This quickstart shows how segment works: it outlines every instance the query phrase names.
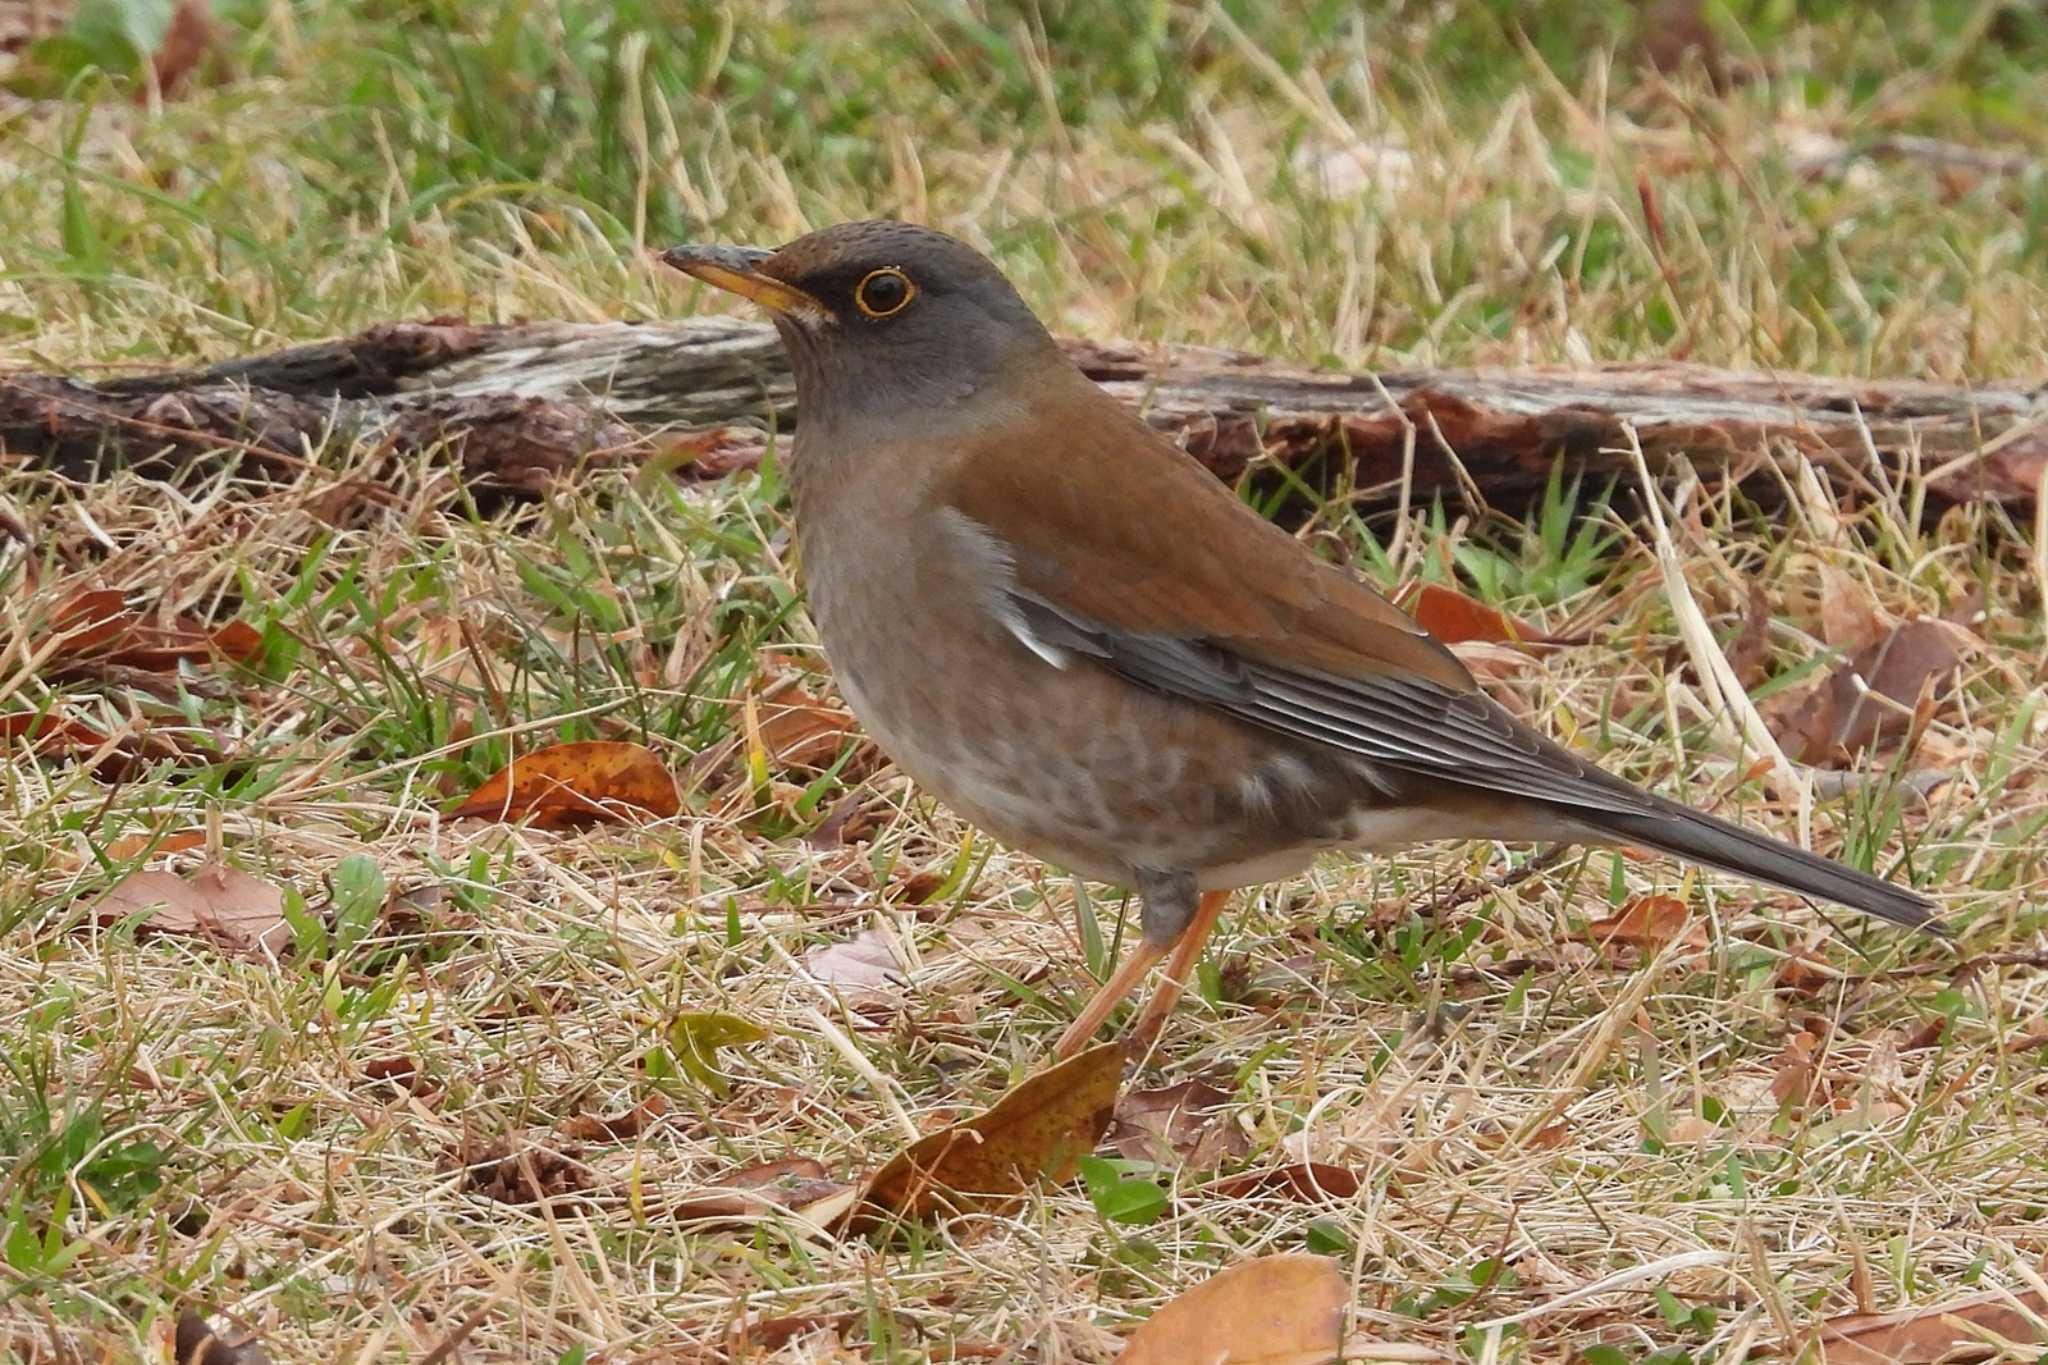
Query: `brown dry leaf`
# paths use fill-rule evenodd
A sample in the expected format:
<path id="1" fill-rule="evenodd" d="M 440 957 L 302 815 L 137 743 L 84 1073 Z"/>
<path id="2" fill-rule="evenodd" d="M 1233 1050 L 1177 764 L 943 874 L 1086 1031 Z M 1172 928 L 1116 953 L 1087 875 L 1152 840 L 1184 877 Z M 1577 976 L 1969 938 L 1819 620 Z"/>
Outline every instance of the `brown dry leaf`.
<path id="1" fill-rule="evenodd" d="M 145 914 L 140 926 L 150 931 L 203 936 L 223 951 L 275 956 L 289 944 L 292 935 L 282 913 L 283 893 L 271 884 L 225 864 L 210 863 L 197 870 L 189 880 L 167 870 L 143 870 L 132 873 L 103 894 L 93 906 L 95 917 L 105 925 Z"/>
<path id="2" fill-rule="evenodd" d="M 75 595 L 55 612 L 49 631 L 57 638 L 48 662 L 61 672 L 64 666 L 110 665 L 152 672 L 173 672 L 181 661 L 205 662 L 216 656 L 244 664 L 261 650 L 262 634 L 244 622 L 232 622 L 213 630 L 187 616 L 177 616 L 169 626 L 146 621 L 139 610 L 129 607 L 124 593 L 113 590 L 92 590 Z"/>
<path id="3" fill-rule="evenodd" d="M 1093 1151 L 1114 1113 L 1125 1054 L 1122 1042 L 1097 1046 L 1024 1081 L 982 1114 L 926 1136 L 890 1160 L 870 1180 L 846 1219 L 849 1230 L 860 1231 L 891 1215 L 918 1219 L 943 1207 L 1001 1210 L 1013 1207 L 1033 1184 L 1062 1184 L 1076 1173 L 1081 1157 Z"/>
<path id="4" fill-rule="evenodd" d="M 655 753 L 640 744 L 616 741 L 573 741 L 549 746 L 519 758 L 478 787 L 466 801 L 448 813 L 449 818 L 483 818 L 510 821 L 529 820 L 534 828 L 557 829 L 608 819 L 623 819 L 629 809 L 664 818 L 679 812 L 680 799 L 674 776 Z"/>
<path id="5" fill-rule="evenodd" d="M 660 1094 L 654 1094 L 624 1113 L 616 1116 L 580 1115 L 570 1119 L 559 1126 L 564 1137 L 578 1141 L 624 1141 L 636 1138 L 669 1112 L 668 1100 Z"/>
<path id="6" fill-rule="evenodd" d="M 1972 1329 L 2027 1346 L 2048 1341 L 2043 1319 L 2048 1313 L 2048 1303 L 2037 1291 L 2014 1295 L 1990 1292 L 1954 1304 L 1879 1314 L 1850 1314 L 1829 1319 L 1816 1329 L 1813 1339 L 1819 1359 L 1829 1365 L 1924 1365 L 1959 1354 L 1959 1348 L 1976 1348 L 1969 1356 L 1988 1354 Z"/>
<path id="7" fill-rule="evenodd" d="M 1752 580 L 1749 584 L 1741 629 L 1725 651 L 1725 657 L 1738 682 L 1746 689 L 1756 688 L 1766 680 L 1766 666 L 1770 651 L 1771 597 L 1761 582 Z"/>
<path id="8" fill-rule="evenodd" d="M 836 761 L 848 739 L 859 734 L 859 726 L 849 709 L 820 699 L 794 684 L 778 689 L 772 696 L 760 702 L 759 738 L 772 766 L 780 771 L 791 768 L 824 771 Z"/>
<path id="9" fill-rule="evenodd" d="M 95 749 L 108 742 L 108 737 L 90 725 L 56 711 L 43 713 L 24 711 L 0 716 L 0 746 L 24 739 L 37 754 L 50 754 Z"/>
<path id="10" fill-rule="evenodd" d="M 1122 1365 L 1318 1365 L 1339 1360 L 1349 1288 L 1334 1259 L 1294 1252 L 1261 1257 L 1224 1269 L 1160 1308 L 1131 1335 L 1117 1360 Z"/>
<path id="11" fill-rule="evenodd" d="M 1610 954 L 1619 945 L 1634 947 L 1647 957 L 1675 941 L 1684 940 L 1693 946 L 1706 947 L 1705 926 L 1689 922 L 1689 911 L 1685 902 L 1671 896 L 1649 895 L 1632 900 L 1618 915 L 1587 926 L 1586 939 Z"/>
<path id="12" fill-rule="evenodd" d="M 1803 1107 L 1812 1099 L 1817 1077 L 1819 1039 L 1810 1032 L 1802 1031 L 1791 1038 L 1776 1059 L 1769 1093 L 1779 1106 Z"/>
<path id="13" fill-rule="evenodd" d="M 831 1178 L 823 1164 L 808 1156 L 776 1160 L 734 1170 L 690 1192 L 667 1208 L 668 1215 L 678 1220 L 706 1223 L 744 1221 L 775 1209 L 801 1210 L 849 1190 L 849 1183 Z"/>
<path id="14" fill-rule="evenodd" d="M 106 857 L 113 862 L 128 861 L 148 853 L 167 855 L 203 847 L 208 839 L 205 830 L 191 829 L 163 834 L 138 833 L 121 836 L 109 842 L 105 850 Z"/>
<path id="15" fill-rule="evenodd" d="M 1270 1191 L 1284 1191 L 1294 1198 L 1311 1202 L 1327 1199 L 1347 1199 L 1355 1196 L 1364 1185 L 1361 1175 L 1351 1169 L 1326 1162 L 1302 1161 L 1278 1167 L 1242 1172 L 1209 1184 L 1204 1191 L 1224 1200 Z"/>
<path id="16" fill-rule="evenodd" d="M 1821 638 L 1833 649 L 1849 652 L 1860 650 L 1882 639 L 1888 632 L 1888 622 L 1873 597 L 1863 584 L 1848 574 L 1830 569 L 1825 571 L 1820 610 Z"/>
<path id="17" fill-rule="evenodd" d="M 815 946 L 807 950 L 804 957 L 805 966 L 812 976 L 850 1000 L 892 999 L 901 995 L 908 983 L 889 936 L 871 928 L 844 942 Z"/>
<path id="18" fill-rule="evenodd" d="M 1118 1101 L 1107 1141 L 1125 1157 L 1198 1172 L 1212 1170 L 1228 1159 L 1240 1159 L 1248 1153 L 1251 1142 L 1228 1117 L 1229 1094 L 1196 1079 L 1162 1089 L 1128 1092 Z"/>
<path id="19" fill-rule="evenodd" d="M 1966 628 L 1945 621 L 1926 619 L 1909 622 L 1861 649 L 1820 684 L 1778 708 L 1770 716 L 1771 728 L 1790 756 L 1803 763 L 1847 767 L 1878 740 L 1903 734 L 1914 726 L 1909 713 L 1922 704 L 1923 693 L 1937 701 L 1946 694 L 1973 638 Z"/>
<path id="20" fill-rule="evenodd" d="M 1556 637 L 1456 590 L 1436 584 L 1419 584 L 1402 598 L 1401 605 L 1425 629 L 1447 645 L 1471 642 L 1531 645 L 1585 644 L 1585 637 Z"/>
<path id="21" fill-rule="evenodd" d="M 238 1342 L 231 1344 L 215 1331 L 203 1316 L 189 1309 L 179 1313 L 174 1332 L 173 1349 L 174 1365 L 271 1365 L 272 1358 L 253 1335 L 243 1336 Z"/>

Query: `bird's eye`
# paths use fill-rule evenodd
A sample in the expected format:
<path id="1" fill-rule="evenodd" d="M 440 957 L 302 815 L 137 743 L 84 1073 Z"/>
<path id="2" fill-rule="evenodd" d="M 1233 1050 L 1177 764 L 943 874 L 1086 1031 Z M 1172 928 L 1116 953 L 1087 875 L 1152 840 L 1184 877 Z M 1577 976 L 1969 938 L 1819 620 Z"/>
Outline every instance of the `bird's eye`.
<path id="1" fill-rule="evenodd" d="M 854 292 L 854 301 L 862 313 L 870 319 L 884 319 L 902 311 L 915 296 L 916 288 L 904 272 L 894 267 L 885 267 L 871 272 L 862 278 Z"/>

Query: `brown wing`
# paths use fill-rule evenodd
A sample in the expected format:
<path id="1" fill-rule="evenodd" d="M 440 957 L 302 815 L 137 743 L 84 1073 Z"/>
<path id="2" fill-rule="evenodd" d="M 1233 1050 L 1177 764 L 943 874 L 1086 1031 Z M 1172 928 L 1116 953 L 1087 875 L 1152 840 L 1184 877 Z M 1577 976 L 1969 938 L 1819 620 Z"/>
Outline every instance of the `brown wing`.
<path id="1" fill-rule="evenodd" d="M 1372 763 L 1517 795 L 1602 811 L 1649 814 L 1659 803 L 1541 738 L 1486 697 L 1454 655 L 1387 600 L 1264 521 L 1190 459 L 1102 394 L 1072 402 L 1063 449 L 1049 450 L 1023 433 L 1045 428 L 1026 422 L 980 435 L 936 492 L 937 502 L 987 535 L 1009 565 L 1004 601 L 990 605 L 1043 656 L 1081 655 L 1158 691 L 1216 707 L 1253 724 L 1352 753 Z"/>

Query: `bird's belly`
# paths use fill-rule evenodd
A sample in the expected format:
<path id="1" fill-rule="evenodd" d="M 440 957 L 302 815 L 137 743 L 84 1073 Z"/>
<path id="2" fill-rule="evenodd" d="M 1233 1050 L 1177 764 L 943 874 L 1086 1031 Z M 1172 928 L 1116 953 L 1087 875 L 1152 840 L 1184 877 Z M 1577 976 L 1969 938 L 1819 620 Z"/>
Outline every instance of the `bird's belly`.
<path id="1" fill-rule="evenodd" d="M 1307 865 L 1319 850 L 1350 845 L 1348 779 L 1317 783 L 1301 762 L 1274 752 L 1275 741 L 1205 707 L 1156 696 L 1081 660 L 1059 669 L 1003 636 L 983 635 L 965 658 L 918 660 L 921 642 L 899 636 L 896 650 L 877 647 L 877 631 L 844 639 L 822 619 L 820 625 L 842 694 L 877 743 L 920 787 L 999 840 L 1090 879 L 1129 885 L 1139 870 L 1190 871 L 1204 889 L 1224 889 L 1283 878 Z"/>

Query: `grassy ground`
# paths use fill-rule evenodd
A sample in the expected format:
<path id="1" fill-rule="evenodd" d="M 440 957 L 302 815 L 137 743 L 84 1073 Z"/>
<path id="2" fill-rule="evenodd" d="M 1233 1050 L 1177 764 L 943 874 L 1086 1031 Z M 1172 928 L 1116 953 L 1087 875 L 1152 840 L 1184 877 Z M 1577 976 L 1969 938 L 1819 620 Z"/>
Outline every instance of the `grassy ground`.
<path id="1" fill-rule="evenodd" d="M 663 1207 L 733 1167 L 803 1156 L 848 1179 L 903 1143 L 1030 1073 L 1105 963 L 1122 905 L 980 840 L 859 744 L 761 742 L 791 683 L 830 699 L 793 579 L 786 504 L 772 476 L 701 488 L 607 474 L 533 507 L 481 516 L 440 473 L 333 448 L 291 486 L 62 485 L 7 472 L 0 531 L 0 714 L 59 705 L 128 745 L 97 765 L 12 750 L 0 772 L 0 1360 L 140 1355 L 189 1304 L 254 1327 L 280 1359 L 421 1359 L 468 1326 L 458 1359 L 1108 1360 L 1131 1324 L 1214 1269 L 1266 1250 L 1324 1250 L 1354 1278 L 1355 1330 L 1425 1358 L 1739 1359 L 1829 1316 L 2036 1286 L 2048 1185 L 2041 946 L 2043 571 L 2031 528 L 1973 507 L 1913 521 L 1914 491 L 1850 515 L 1699 502 L 1675 530 L 1697 598 L 1726 645 L 1760 589 L 1773 621 L 1755 666 L 1781 701 L 1818 679 L 1850 626 L 1985 605 L 1961 680 L 1912 745 L 1882 744 L 1824 782 L 1813 837 L 1936 893 L 1962 936 L 1958 953 L 1666 864 L 1574 853 L 1509 886 L 1499 874 L 1526 851 L 1476 845 L 1323 868 L 1238 910 L 1138 1089 L 1202 1080 L 1224 1095 L 1208 1145 L 1122 1168 L 1143 1190 L 1045 1189 L 1012 1217 L 948 1220 L 885 1240 L 828 1237 L 788 1216 L 680 1225 Z M 1638 69 L 1631 8 L 1398 6 L 1360 20 L 1349 5 L 862 5 L 406 4 L 230 6 L 210 80 L 164 105 L 46 72 L 0 106 L 0 364 L 112 370 L 220 358 L 402 316 L 637 318 L 726 306 L 652 272 L 635 248 L 698 237 L 771 242 L 849 215 L 909 215 L 983 242 L 1062 330 L 1225 344 L 1353 366 L 1651 359 L 1966 381 L 2042 375 L 2048 306 L 2048 179 L 1854 151 L 1905 133 L 2042 155 L 2048 25 L 2021 5 L 1712 7 L 1737 83 L 1724 97 Z M 1550 536 L 1488 519 L 1331 519 L 1342 549 L 1387 579 L 1440 576 L 1548 626 L 1593 622 L 1595 641 L 1504 672 L 1500 687 L 1618 770 L 1790 834 L 1794 827 L 1704 706 L 1643 535 Z M 649 744 L 694 783 L 682 816 L 563 834 L 439 817 L 521 744 L 594 736 Z M 95 921 L 90 900 L 135 866 L 184 866 L 209 850 L 289 890 L 295 948 L 280 964 Z M 38 654 L 58 607 L 89 586 L 263 634 L 253 666 L 59 670 Z M 711 1088 L 677 1074 L 663 1025 L 685 1010 L 724 1010 L 764 1029 Z M 887 936 L 909 980 L 843 1003 L 799 964 L 864 929 Z M 1588 942 L 1587 926 L 1650 891 L 1685 896 L 1706 932 L 1632 951 Z M 1355 1175 L 1355 1194 L 1215 1181 L 1311 1158 Z M 470 1179 L 456 1158 L 493 1150 L 566 1193 L 549 1203 Z M 656 1094 L 668 1112 L 633 1135 L 571 1138 L 578 1117 L 620 1114 Z"/>

